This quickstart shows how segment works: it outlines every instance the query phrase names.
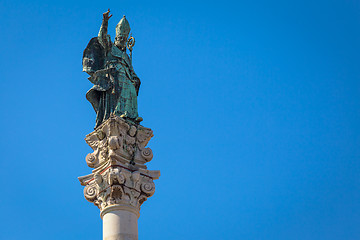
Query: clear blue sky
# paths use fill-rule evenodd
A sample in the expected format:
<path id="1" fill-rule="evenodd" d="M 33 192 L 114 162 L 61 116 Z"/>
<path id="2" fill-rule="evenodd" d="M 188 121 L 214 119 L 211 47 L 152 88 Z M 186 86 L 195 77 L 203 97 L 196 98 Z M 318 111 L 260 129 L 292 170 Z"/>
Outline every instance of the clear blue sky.
<path id="1" fill-rule="evenodd" d="M 142 82 L 138 101 L 140 115 L 144 118 L 143 125 L 154 130 L 155 136 L 149 144 L 155 155 L 148 169 L 161 170 L 162 176 L 156 183 L 157 190 L 154 196 L 144 203 L 139 221 L 139 239 L 201 239 L 208 240 L 238 239 L 255 240 L 356 240 L 360 239 L 360 60 L 360 4 L 359 0 L 287 1 L 79 1 L 37 1 L 1 0 L 0 7 L 1 136 L 1 170 L 0 239 L 14 240 L 21 239 L 102 239 L 102 227 L 98 209 L 84 199 L 77 177 L 92 172 L 85 162 L 85 157 L 91 150 L 84 141 L 85 135 L 91 132 L 95 123 L 95 113 L 84 95 L 92 85 L 82 71 L 82 52 L 91 38 L 98 34 L 103 12 L 110 8 L 113 14 L 108 29 L 113 38 L 116 24 L 125 13 L 130 23 L 136 42 L 133 55 L 133 65 Z"/>

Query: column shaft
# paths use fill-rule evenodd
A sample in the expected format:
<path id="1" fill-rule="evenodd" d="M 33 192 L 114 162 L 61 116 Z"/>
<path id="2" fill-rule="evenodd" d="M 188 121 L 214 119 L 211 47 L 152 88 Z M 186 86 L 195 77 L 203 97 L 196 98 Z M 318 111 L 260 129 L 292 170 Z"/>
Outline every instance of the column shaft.
<path id="1" fill-rule="evenodd" d="M 124 210 L 115 210 L 107 213 L 103 217 L 103 240 L 138 240 L 138 217 L 135 213 Z"/>

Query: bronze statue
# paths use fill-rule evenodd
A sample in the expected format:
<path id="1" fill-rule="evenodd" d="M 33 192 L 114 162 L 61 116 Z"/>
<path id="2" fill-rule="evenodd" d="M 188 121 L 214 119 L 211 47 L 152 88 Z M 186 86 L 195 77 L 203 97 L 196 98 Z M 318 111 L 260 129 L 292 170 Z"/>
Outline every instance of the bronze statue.
<path id="1" fill-rule="evenodd" d="M 116 36 L 113 44 L 110 37 L 107 33 L 108 21 L 112 16 L 109 10 L 103 14 L 103 18 L 98 37 L 92 38 L 84 51 L 83 58 L 83 70 L 91 76 L 88 79 L 95 85 L 86 93 L 86 98 L 92 105 L 97 114 L 95 129 L 104 121 L 109 118 L 112 113 L 134 123 L 138 124 L 143 119 L 138 116 L 137 97 L 140 85 L 140 80 L 135 73 L 133 69 L 131 57 L 132 52 L 132 48 L 135 42 L 133 37 L 129 38 L 130 26 L 125 16 L 120 21 L 116 27 Z M 130 58 L 127 53 L 126 48 L 130 49 Z"/>

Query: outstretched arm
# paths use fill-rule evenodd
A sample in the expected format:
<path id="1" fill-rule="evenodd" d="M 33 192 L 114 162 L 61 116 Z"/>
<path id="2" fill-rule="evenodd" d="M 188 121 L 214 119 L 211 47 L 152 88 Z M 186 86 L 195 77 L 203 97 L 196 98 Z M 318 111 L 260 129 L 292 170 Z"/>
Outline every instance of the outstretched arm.
<path id="1" fill-rule="evenodd" d="M 103 17 L 102 24 L 100 28 L 100 30 L 98 36 L 98 40 L 103 47 L 106 48 L 107 45 L 108 47 L 107 39 L 107 35 L 108 21 L 112 16 L 112 14 L 110 15 L 109 16 L 110 10 L 109 8 L 108 11 L 104 13 L 103 12 Z"/>

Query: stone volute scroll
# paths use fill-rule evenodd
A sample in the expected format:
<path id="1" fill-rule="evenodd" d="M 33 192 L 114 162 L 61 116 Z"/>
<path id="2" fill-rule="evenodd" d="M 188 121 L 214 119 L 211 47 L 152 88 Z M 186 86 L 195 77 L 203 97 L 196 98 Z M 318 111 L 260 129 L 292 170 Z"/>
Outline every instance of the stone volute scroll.
<path id="1" fill-rule="evenodd" d="M 153 151 L 146 145 L 154 135 L 152 129 L 139 125 L 142 120 L 138 113 L 137 102 L 137 96 L 139 92 L 140 80 L 135 73 L 132 64 L 132 51 L 136 40 L 130 34 L 130 24 L 124 15 L 116 27 L 116 35 L 113 43 L 107 32 L 108 22 L 112 16 L 109 9 L 104 15 L 98 36 L 91 39 L 84 51 L 83 58 L 83 70 L 90 75 L 89 80 L 95 85 L 87 92 L 86 96 L 96 113 L 95 129 L 84 138 L 93 151 L 85 157 L 86 164 L 93 169 L 91 173 L 85 176 L 79 177 L 79 181 L 84 187 L 84 193 L 85 199 L 92 203 L 100 209 L 100 215 L 103 220 L 103 239 L 123 239 L 134 240 L 138 239 L 137 226 L 137 219 L 140 215 L 140 207 L 155 191 L 154 181 L 160 177 L 160 171 L 148 170 L 146 164 L 153 159 Z M 130 57 L 126 51 L 130 51 Z"/>

